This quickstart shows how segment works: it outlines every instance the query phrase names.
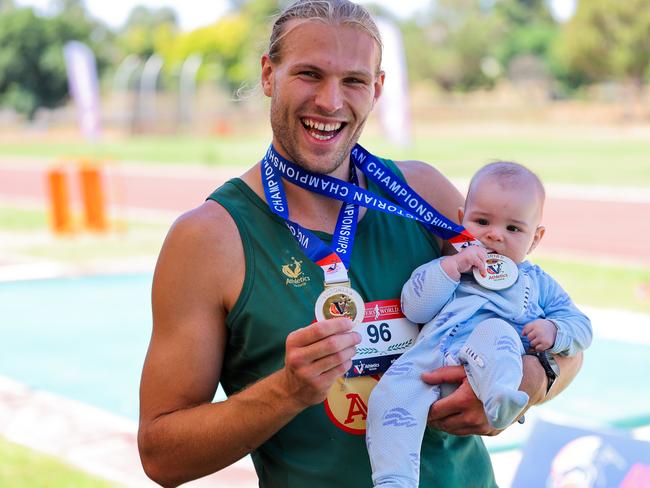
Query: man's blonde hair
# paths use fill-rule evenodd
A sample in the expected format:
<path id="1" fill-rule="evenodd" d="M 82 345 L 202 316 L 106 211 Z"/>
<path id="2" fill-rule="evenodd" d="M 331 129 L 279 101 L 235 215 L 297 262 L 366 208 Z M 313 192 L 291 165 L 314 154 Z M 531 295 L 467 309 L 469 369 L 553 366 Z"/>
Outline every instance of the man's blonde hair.
<path id="1" fill-rule="evenodd" d="M 297 19 L 320 22 L 331 25 L 345 25 L 357 28 L 371 36 L 377 44 L 379 49 L 379 56 L 377 68 L 378 73 L 380 70 L 383 47 L 378 27 L 368 11 L 363 7 L 348 0 L 297 0 L 280 13 L 273 26 L 269 42 L 268 53 L 270 59 L 275 62 L 279 62 L 281 58 L 282 39 L 289 33 L 285 28 L 287 22 Z"/>

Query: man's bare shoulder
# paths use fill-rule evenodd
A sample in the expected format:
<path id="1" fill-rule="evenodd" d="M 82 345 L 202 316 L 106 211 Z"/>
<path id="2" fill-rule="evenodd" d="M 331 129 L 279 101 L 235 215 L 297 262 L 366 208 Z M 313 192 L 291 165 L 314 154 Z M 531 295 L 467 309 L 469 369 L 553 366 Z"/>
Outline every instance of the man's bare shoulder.
<path id="1" fill-rule="evenodd" d="M 402 172 L 406 180 L 412 188 L 440 212 L 452 220 L 457 221 L 457 208 L 463 205 L 464 198 L 455 186 L 438 170 L 430 164 L 420 161 L 409 160 L 407 161 L 395 161 L 396 164 Z"/>
<path id="2" fill-rule="evenodd" d="M 174 244 L 180 246 L 191 256 L 197 256 L 200 261 L 216 264 L 227 264 L 232 267 L 243 260 L 243 249 L 238 229 L 232 217 L 225 208 L 215 201 L 208 200 L 201 205 L 183 214 L 175 221 L 170 230 L 167 240 L 172 240 Z"/>
<path id="3" fill-rule="evenodd" d="M 227 244 L 233 239 L 238 240 L 238 233 L 236 225 L 233 219 L 226 209 L 215 201 L 208 200 L 201 205 L 193 209 L 186 212 L 176 219 L 171 228 L 170 233 L 186 239 L 196 240 L 198 243 L 206 241 L 213 245 L 221 243 Z"/>
<path id="4" fill-rule="evenodd" d="M 183 214 L 173 224 L 164 243 L 159 260 L 159 264 L 164 263 L 165 267 L 175 268 L 178 274 L 186 275 L 196 282 L 205 285 L 205 289 L 221 290 L 223 302 L 226 309 L 235 302 L 240 290 L 245 270 L 243 245 L 236 224 L 226 209 L 216 202 L 209 200 L 198 207 Z"/>

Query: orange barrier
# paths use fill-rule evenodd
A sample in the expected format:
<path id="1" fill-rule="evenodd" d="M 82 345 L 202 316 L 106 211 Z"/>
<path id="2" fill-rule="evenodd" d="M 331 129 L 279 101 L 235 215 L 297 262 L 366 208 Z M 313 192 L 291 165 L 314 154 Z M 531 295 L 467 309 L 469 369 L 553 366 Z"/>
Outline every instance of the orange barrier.
<path id="1" fill-rule="evenodd" d="M 108 225 L 105 208 L 105 201 L 101 173 L 100 168 L 92 164 L 89 161 L 83 160 L 79 169 L 79 176 L 80 178 L 85 227 L 90 230 L 102 232 L 108 230 Z"/>
<path id="2" fill-rule="evenodd" d="M 62 234 L 70 233 L 73 229 L 70 208 L 66 174 L 62 168 L 59 167 L 51 169 L 48 173 L 48 185 L 50 201 L 51 217 L 51 221 L 52 227 L 55 233 Z"/>
<path id="3" fill-rule="evenodd" d="M 107 216 L 107 206 L 103 178 L 102 167 L 94 161 L 84 159 L 75 161 L 64 160 L 76 164 L 81 196 L 81 208 L 83 215 L 83 227 L 89 231 L 98 232 L 106 232 L 109 228 L 109 222 Z M 51 221 L 54 232 L 58 234 L 68 234 L 78 229 L 79 225 L 75 225 L 71 208 L 71 201 L 68 189 L 68 181 L 71 172 L 61 160 L 47 172 Z"/>

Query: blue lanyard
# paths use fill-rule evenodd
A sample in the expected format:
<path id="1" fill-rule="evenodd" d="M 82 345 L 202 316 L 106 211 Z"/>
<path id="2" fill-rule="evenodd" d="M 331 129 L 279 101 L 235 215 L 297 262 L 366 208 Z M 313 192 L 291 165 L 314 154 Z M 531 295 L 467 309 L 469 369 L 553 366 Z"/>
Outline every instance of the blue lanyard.
<path id="1" fill-rule="evenodd" d="M 351 151 L 351 160 L 368 178 L 391 195 L 399 203 L 395 203 L 355 185 L 333 177 L 313 173 L 283 158 L 271 145 L 268 150 L 263 161 L 262 175 L 264 178 L 265 167 L 270 167 L 290 182 L 310 191 L 346 202 L 348 204 L 362 205 L 369 208 L 419 221 L 430 231 L 439 237 L 448 241 L 458 249 L 471 244 L 480 244 L 464 227 L 448 219 L 427 202 L 376 157 L 358 144 Z M 270 196 L 265 185 L 268 205 L 273 209 L 273 200 Z M 288 213 L 285 215 L 275 212 L 288 221 Z M 286 201 L 283 204 L 286 209 Z"/>
<path id="2" fill-rule="evenodd" d="M 271 145 L 261 164 L 261 174 L 266 199 L 270 209 L 277 215 L 284 219 L 287 226 L 307 257 L 322 268 L 324 272 L 326 284 L 349 282 L 348 273 L 358 219 L 359 205 L 352 202 L 346 202 L 340 209 L 332 241 L 333 249 L 313 233 L 289 218 L 289 210 L 281 174 L 270 161 L 273 157 L 281 158 Z M 355 166 L 350 166 L 350 185 L 355 187 L 359 184 Z M 289 163 L 296 168 L 300 167 Z M 337 179 L 331 180 L 342 181 Z"/>
<path id="3" fill-rule="evenodd" d="M 375 156 L 358 144 L 351 151 L 351 158 L 355 165 L 372 181 L 378 186 L 393 196 L 397 202 L 414 214 L 414 218 L 419 221 L 434 234 L 443 239 L 447 240 L 457 249 L 471 245 L 483 245 L 461 225 L 457 224 L 446 217 L 439 212 L 408 185 L 405 181 L 401 179 Z"/>

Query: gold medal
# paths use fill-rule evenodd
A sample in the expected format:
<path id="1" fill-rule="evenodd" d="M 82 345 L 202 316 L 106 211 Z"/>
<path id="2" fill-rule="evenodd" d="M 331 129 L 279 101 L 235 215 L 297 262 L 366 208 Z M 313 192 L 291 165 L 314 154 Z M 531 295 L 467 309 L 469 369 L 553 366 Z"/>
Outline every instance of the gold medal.
<path id="1" fill-rule="evenodd" d="M 315 316 L 318 321 L 341 317 L 346 317 L 352 320 L 356 326 L 363 321 L 365 310 L 364 303 L 359 293 L 350 287 L 343 284 L 339 285 L 329 286 L 319 295 L 315 305 Z"/>

